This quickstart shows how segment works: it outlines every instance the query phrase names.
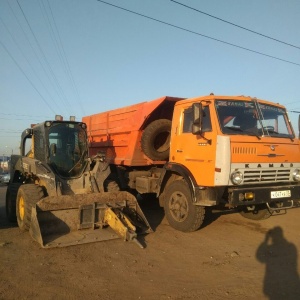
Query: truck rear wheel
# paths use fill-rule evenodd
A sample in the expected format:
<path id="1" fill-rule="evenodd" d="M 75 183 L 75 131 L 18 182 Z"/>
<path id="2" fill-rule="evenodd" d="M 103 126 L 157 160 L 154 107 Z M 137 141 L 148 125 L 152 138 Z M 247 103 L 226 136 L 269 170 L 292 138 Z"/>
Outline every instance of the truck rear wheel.
<path id="1" fill-rule="evenodd" d="M 164 209 L 166 217 L 169 223 L 174 229 L 185 232 L 191 232 L 199 229 L 204 219 L 205 212 L 205 208 L 201 206 L 197 206 L 193 204 L 191 194 L 188 185 L 185 181 L 181 180 L 176 180 L 171 183 L 167 188 L 164 199 Z"/>
<path id="2" fill-rule="evenodd" d="M 21 185 L 19 189 L 17 194 L 16 205 L 16 212 L 18 225 L 21 231 L 25 231 L 29 230 L 31 222 L 31 211 L 33 206 L 40 200 L 44 197 L 44 193 L 42 187 L 38 186 L 34 184 L 24 184 L 26 185 Z"/>
<path id="3" fill-rule="evenodd" d="M 259 205 L 250 206 L 246 206 L 240 209 L 239 213 L 245 218 L 253 220 L 263 220 L 268 218 L 272 215 L 271 214 L 269 210 L 264 203 Z"/>
<path id="4" fill-rule="evenodd" d="M 21 184 L 19 183 L 10 183 L 7 188 L 6 195 L 6 213 L 7 219 L 11 222 L 15 222 L 17 221 L 16 212 L 16 201 L 18 190 Z"/>
<path id="5" fill-rule="evenodd" d="M 161 119 L 154 121 L 147 126 L 142 135 L 141 146 L 143 151 L 150 159 L 155 160 L 167 160 L 169 156 L 170 140 L 171 125 L 171 121 L 167 119 Z"/>

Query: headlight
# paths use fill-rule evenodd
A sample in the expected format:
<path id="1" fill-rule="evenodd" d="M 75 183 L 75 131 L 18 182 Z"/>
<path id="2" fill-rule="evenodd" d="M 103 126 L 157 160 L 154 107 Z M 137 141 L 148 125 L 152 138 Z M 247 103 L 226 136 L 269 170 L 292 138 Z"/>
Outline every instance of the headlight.
<path id="1" fill-rule="evenodd" d="M 231 176 L 231 180 L 233 184 L 238 185 L 242 183 L 243 181 L 243 176 L 242 172 L 238 171 L 236 171 L 232 173 Z"/>
<path id="2" fill-rule="evenodd" d="M 296 181 L 300 181 L 300 170 L 299 169 L 295 169 L 293 172 L 293 180 Z"/>

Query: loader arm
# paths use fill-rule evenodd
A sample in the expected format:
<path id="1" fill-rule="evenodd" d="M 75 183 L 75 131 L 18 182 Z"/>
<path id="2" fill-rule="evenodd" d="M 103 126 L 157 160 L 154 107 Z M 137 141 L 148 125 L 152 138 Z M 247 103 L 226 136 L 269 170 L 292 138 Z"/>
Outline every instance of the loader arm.
<path id="1" fill-rule="evenodd" d="M 131 221 L 121 210 L 115 209 L 108 207 L 105 211 L 104 222 L 108 224 L 124 241 L 133 241 L 137 243 L 141 248 L 145 248 L 144 247 L 137 239 L 136 227 L 135 227 Z"/>

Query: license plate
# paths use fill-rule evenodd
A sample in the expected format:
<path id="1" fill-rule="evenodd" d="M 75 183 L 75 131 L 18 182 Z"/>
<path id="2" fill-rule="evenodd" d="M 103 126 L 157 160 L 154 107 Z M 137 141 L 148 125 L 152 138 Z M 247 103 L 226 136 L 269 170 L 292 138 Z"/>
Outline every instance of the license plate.
<path id="1" fill-rule="evenodd" d="M 291 197 L 291 191 L 289 190 L 286 190 L 282 191 L 272 191 L 271 193 L 271 197 L 272 199 L 277 198 L 282 198 Z"/>

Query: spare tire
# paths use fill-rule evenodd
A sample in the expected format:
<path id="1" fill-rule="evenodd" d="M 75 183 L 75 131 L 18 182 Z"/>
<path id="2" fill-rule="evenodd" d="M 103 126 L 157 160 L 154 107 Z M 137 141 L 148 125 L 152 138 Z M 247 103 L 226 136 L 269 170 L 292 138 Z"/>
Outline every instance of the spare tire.
<path id="1" fill-rule="evenodd" d="M 170 143 L 171 125 L 171 121 L 167 119 L 160 119 L 155 121 L 154 121 L 147 126 L 144 131 L 142 135 L 141 144 L 142 149 L 145 155 L 147 155 L 150 159 L 155 160 L 168 160 L 169 156 Z"/>

